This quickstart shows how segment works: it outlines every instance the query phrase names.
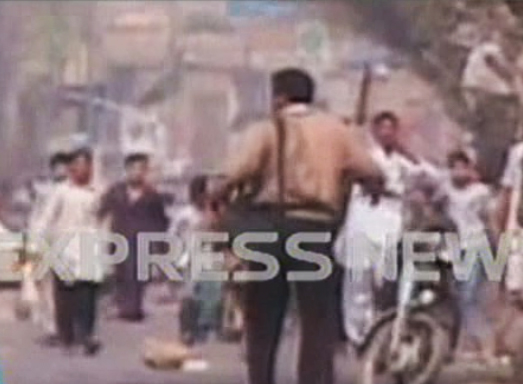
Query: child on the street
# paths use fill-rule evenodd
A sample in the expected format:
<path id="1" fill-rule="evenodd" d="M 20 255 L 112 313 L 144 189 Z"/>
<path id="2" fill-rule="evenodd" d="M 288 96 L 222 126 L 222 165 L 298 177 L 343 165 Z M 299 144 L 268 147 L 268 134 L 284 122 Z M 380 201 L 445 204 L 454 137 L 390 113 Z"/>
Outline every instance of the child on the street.
<path id="1" fill-rule="evenodd" d="M 180 315 L 180 332 L 182 341 L 188 345 L 206 341 L 211 334 L 219 330 L 219 316 L 222 291 L 221 283 L 213 281 L 192 281 L 190 276 L 185 276 Z M 175 230 L 185 241 L 186 250 L 178 266 L 185 272 L 190 271 L 191 255 L 190 243 L 192 235 L 198 230 L 205 231 L 209 224 L 210 220 L 207 213 L 207 177 L 202 176 L 193 178 L 189 187 L 189 192 L 191 205 L 188 206 L 178 214 Z"/>
<path id="2" fill-rule="evenodd" d="M 475 242 L 482 236 L 488 235 L 487 219 L 488 215 L 487 210 L 491 196 L 490 188 L 478 180 L 477 173 L 472 159 L 464 151 L 457 151 L 450 154 L 448 158 L 448 165 L 450 176 L 449 180 L 441 189 L 446 202 L 447 213 L 454 222 L 457 228 L 463 255 L 467 254 L 466 250 L 475 246 Z M 476 260 L 472 273 L 467 280 L 458 282 L 459 302 L 462 320 L 463 357 L 481 358 L 486 362 L 492 362 L 494 355 L 494 340 L 493 329 L 482 305 L 484 287 L 486 280 L 484 271 L 479 260 Z"/>

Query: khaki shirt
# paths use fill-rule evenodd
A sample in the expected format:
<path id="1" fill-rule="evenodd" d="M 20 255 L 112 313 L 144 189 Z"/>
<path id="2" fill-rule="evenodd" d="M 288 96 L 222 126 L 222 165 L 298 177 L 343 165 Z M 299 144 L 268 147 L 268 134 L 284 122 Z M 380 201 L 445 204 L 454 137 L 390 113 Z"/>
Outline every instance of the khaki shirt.
<path id="1" fill-rule="evenodd" d="M 337 213 L 342 209 L 347 195 L 347 176 L 351 179 L 358 177 L 382 177 L 382 173 L 371 157 L 364 139 L 354 129 L 344 125 L 338 117 L 314 110 L 305 105 L 295 104 L 286 108 L 283 112 L 286 130 L 285 165 L 285 203 L 293 204 L 308 203 L 317 203 L 327 206 Z M 231 184 L 238 184 L 256 180 L 260 183 L 260 189 L 255 202 L 264 203 L 278 203 L 277 140 L 277 131 L 272 121 L 268 120 L 252 125 L 245 133 L 229 156 L 226 168 L 226 174 Z"/>

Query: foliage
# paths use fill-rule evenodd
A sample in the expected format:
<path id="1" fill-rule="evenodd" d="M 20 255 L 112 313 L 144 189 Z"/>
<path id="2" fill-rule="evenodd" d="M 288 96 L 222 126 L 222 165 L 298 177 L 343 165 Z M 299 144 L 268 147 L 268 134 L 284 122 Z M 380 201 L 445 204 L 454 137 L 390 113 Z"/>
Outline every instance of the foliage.
<path id="1" fill-rule="evenodd" d="M 407 1 L 373 2 L 350 2 L 351 12 L 358 15 L 355 20 L 356 26 L 366 32 L 372 34 L 392 47 L 400 50 L 409 57 L 420 74 L 424 75 L 440 88 L 447 103 L 447 109 L 456 120 L 464 122 L 467 118 L 462 99 L 459 93 L 460 75 L 464 65 L 467 51 L 451 42 L 452 35 L 460 25 L 467 23 L 478 25 L 478 30 L 490 30 L 492 26 L 489 19 L 493 10 L 504 3 L 500 0 L 426 0 L 422 1 L 406 0 Z M 521 11 L 523 17 L 523 6 L 520 6 Z M 515 0 L 519 5 L 523 2 Z"/>

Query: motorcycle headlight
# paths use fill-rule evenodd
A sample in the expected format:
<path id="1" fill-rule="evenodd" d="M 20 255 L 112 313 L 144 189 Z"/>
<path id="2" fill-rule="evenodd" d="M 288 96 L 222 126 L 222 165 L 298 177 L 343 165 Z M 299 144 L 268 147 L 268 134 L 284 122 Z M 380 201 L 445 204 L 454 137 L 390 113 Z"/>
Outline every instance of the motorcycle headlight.
<path id="1" fill-rule="evenodd" d="M 419 297 L 419 302 L 424 305 L 429 305 L 435 302 L 436 300 L 436 293 L 432 290 L 428 289 L 424 289 L 426 290 L 421 291 Z"/>

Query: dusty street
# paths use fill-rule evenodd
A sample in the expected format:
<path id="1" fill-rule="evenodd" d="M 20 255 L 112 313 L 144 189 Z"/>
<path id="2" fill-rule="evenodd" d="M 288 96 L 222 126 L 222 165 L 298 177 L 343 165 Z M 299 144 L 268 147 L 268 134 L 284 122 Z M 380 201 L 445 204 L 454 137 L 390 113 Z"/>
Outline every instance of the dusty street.
<path id="1" fill-rule="evenodd" d="M 54 349 L 45 349 L 35 343 L 39 333 L 37 329 L 29 323 L 15 322 L 12 313 L 12 304 L 15 292 L 2 290 L 0 294 L 1 307 L 0 314 L 0 356 L 7 383 L 20 384 L 148 384 L 230 384 L 243 383 L 244 367 L 238 345 L 213 342 L 201 349 L 201 353 L 209 360 L 210 366 L 208 371 L 195 373 L 185 373 L 174 371 L 155 371 L 148 368 L 141 362 L 141 353 L 144 340 L 148 337 L 171 338 L 176 336 L 176 308 L 172 305 L 150 304 L 148 320 L 141 325 L 133 325 L 107 319 L 102 321 L 100 332 L 105 345 L 103 352 L 95 358 L 89 359 L 82 356 L 65 356 L 61 351 Z M 496 382 L 491 379 L 492 373 L 480 367 L 459 365 L 448 367 L 440 381 L 441 384 L 459 384 L 463 383 L 480 384 L 491 384 Z M 279 383 L 292 383 L 292 368 L 295 358 L 296 341 L 292 334 L 285 339 L 281 349 L 279 367 Z M 350 384 L 353 371 L 357 369 L 347 353 L 339 355 L 338 364 L 339 384 Z"/>

